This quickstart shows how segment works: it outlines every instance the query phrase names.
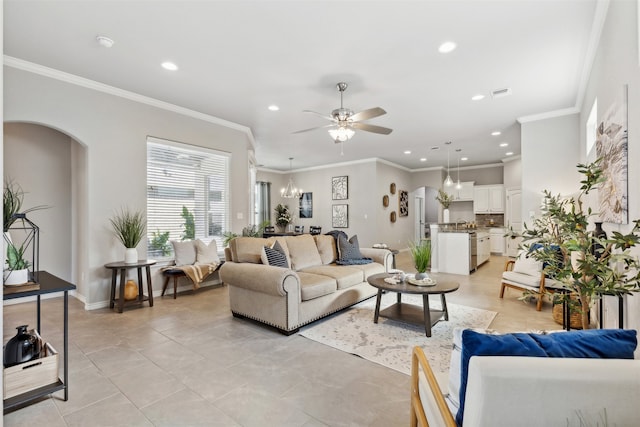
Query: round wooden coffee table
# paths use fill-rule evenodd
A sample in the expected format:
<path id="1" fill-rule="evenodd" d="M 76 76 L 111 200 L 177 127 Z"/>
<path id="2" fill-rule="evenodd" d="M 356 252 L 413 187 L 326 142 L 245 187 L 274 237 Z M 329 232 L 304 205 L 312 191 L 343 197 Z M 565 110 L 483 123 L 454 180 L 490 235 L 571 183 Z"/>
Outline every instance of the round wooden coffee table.
<path id="1" fill-rule="evenodd" d="M 393 276 L 387 273 L 381 273 L 370 276 L 367 280 L 369 284 L 378 289 L 374 318 L 374 323 L 378 323 L 379 316 L 414 324 L 424 325 L 427 338 L 431 336 L 431 329 L 438 321 L 443 320 L 448 321 L 448 312 L 446 302 L 445 294 L 455 291 L 459 288 L 459 283 L 450 280 L 438 278 L 438 275 L 430 274 L 430 277 L 437 281 L 435 286 L 418 286 L 410 284 L 406 281 L 399 284 L 390 284 L 383 280 Z M 397 293 L 397 302 L 381 311 L 380 310 L 381 296 L 384 291 L 388 291 Z M 412 304 L 402 303 L 401 298 L 402 294 L 413 294 L 422 295 L 423 299 L 423 306 L 421 307 Z M 437 295 L 440 294 L 442 310 L 429 309 L 429 295 Z"/>

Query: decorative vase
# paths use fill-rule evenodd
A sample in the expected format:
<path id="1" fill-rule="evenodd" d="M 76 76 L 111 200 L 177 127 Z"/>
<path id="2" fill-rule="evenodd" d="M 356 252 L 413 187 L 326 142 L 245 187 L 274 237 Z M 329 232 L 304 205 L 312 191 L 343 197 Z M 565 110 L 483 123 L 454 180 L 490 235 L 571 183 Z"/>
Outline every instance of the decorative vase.
<path id="1" fill-rule="evenodd" d="M 126 248 L 124 262 L 128 264 L 138 263 L 138 256 L 137 249 L 135 248 Z"/>
<path id="2" fill-rule="evenodd" d="M 416 273 L 415 276 L 414 276 L 416 280 L 424 280 L 428 278 L 429 277 L 427 273 L 425 272 L 420 272 Z"/>
<path id="3" fill-rule="evenodd" d="M 607 239 L 607 234 L 602 228 L 602 222 L 596 222 L 595 224 L 596 228 L 593 232 L 593 236 L 599 239 Z M 604 247 L 600 244 L 594 241 L 591 246 L 591 253 L 594 254 L 597 259 L 601 257 Z"/>
<path id="4" fill-rule="evenodd" d="M 23 269 L 19 270 L 4 270 L 4 285 L 11 286 L 16 286 L 26 284 L 29 280 L 29 269 Z"/>
<path id="5" fill-rule="evenodd" d="M 133 300 L 137 298 L 138 296 L 138 287 L 135 281 L 131 280 L 128 280 L 125 284 L 124 295 L 124 299 L 127 300 Z"/>
<path id="6" fill-rule="evenodd" d="M 16 335 L 8 341 L 4 349 L 4 367 L 9 367 L 38 358 L 40 353 L 40 344 L 37 337 L 27 331 L 28 325 L 22 325 L 16 328 L 18 331 Z"/>
<path id="7" fill-rule="evenodd" d="M 445 223 L 449 223 L 450 219 L 450 213 L 448 208 L 445 208 L 443 211 L 443 222 Z"/>

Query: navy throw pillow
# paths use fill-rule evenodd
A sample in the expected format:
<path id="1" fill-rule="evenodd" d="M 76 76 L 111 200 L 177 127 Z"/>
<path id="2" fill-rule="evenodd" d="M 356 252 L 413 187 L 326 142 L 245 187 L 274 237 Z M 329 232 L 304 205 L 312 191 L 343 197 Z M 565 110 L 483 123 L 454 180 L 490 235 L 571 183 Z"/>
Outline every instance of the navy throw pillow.
<path id="1" fill-rule="evenodd" d="M 470 358 L 474 356 L 515 356 L 538 357 L 589 358 L 633 359 L 635 350 L 637 346 L 637 334 L 636 330 L 606 329 L 560 332 L 548 334 L 518 333 L 497 335 L 479 333 L 471 330 L 463 330 L 462 335 L 461 378 L 459 402 L 460 407 L 456 416 L 457 425 L 462 425 L 469 364 Z"/>

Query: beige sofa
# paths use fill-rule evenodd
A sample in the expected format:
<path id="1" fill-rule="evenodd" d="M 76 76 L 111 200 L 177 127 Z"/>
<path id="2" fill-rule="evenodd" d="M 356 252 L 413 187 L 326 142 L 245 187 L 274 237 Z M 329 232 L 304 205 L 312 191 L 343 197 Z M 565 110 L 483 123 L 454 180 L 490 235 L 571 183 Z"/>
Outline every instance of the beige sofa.
<path id="1" fill-rule="evenodd" d="M 248 237 L 239 237 L 232 240 L 225 252 L 227 261 L 220 270 L 220 279 L 229 286 L 230 307 L 234 316 L 252 319 L 274 327 L 287 335 L 297 332 L 300 327 L 376 295 L 377 289 L 369 285 L 366 280 L 370 275 L 385 272 L 393 266 L 391 252 L 385 249 L 359 248 L 363 257 L 373 258 L 374 262 L 369 264 L 341 266 L 335 264 L 338 255 L 334 238 L 328 235 L 314 235 L 305 234 L 298 236 L 274 237 L 268 239 Z M 290 269 L 263 264 L 261 258 L 263 246 L 272 246 L 275 240 L 279 241 L 289 261 Z"/>

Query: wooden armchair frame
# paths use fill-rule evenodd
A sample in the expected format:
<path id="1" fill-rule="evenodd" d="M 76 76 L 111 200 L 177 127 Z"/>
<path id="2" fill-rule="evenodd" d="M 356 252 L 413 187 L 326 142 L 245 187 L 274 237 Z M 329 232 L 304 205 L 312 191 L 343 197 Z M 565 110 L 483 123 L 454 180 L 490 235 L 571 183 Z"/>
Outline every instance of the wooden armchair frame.
<path id="1" fill-rule="evenodd" d="M 545 289 L 545 275 L 543 269 L 540 272 L 539 286 L 537 289 L 533 289 L 532 287 L 524 285 L 520 286 L 516 284 L 507 282 L 503 279 L 501 282 L 500 298 L 504 298 L 504 292 L 506 287 L 519 290 L 527 291 L 531 292 L 536 295 L 538 299 L 536 307 L 537 311 L 541 311 L 542 307 L 543 298 L 546 292 L 550 292 Z M 515 264 L 515 260 L 508 260 L 505 265 L 504 271 L 512 271 Z"/>
<path id="2" fill-rule="evenodd" d="M 411 399 L 410 422 L 411 427 L 429 427 L 424 407 L 419 394 L 419 380 L 420 374 L 424 376 L 436 405 L 440 417 L 442 418 L 444 427 L 456 427 L 456 423 L 452 415 L 441 391 L 440 387 L 421 347 L 414 347 L 412 354 L 411 381 Z"/>

